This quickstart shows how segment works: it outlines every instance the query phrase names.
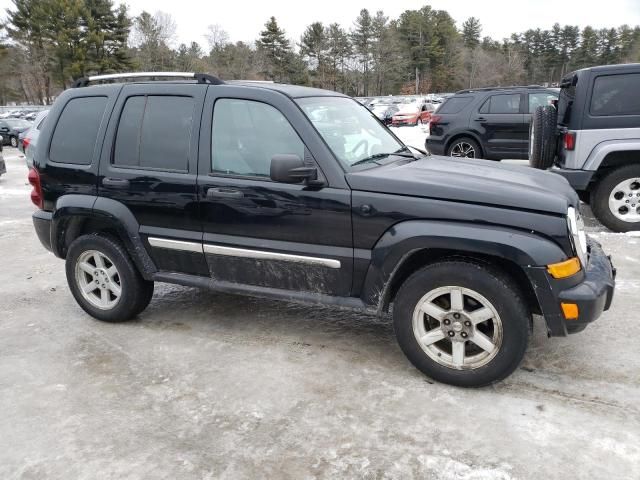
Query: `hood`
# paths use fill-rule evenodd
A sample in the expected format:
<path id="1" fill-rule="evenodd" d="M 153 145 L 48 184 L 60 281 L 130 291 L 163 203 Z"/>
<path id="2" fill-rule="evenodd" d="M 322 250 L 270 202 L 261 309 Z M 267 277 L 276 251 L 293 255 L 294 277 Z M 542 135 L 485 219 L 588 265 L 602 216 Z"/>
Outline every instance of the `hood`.
<path id="1" fill-rule="evenodd" d="M 355 190 L 404 195 L 481 204 L 566 215 L 568 206 L 578 206 L 578 198 L 576 193 L 564 178 L 556 174 L 523 166 L 504 164 L 487 160 L 469 159 L 457 159 L 439 156 L 430 156 L 416 161 L 401 163 L 397 162 L 374 168 L 347 174 L 347 182 Z"/>

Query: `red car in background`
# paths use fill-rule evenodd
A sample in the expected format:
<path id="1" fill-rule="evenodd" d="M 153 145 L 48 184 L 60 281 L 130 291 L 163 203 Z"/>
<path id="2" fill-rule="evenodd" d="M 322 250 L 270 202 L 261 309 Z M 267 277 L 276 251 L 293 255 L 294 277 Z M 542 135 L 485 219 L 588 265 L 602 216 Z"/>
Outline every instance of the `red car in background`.
<path id="1" fill-rule="evenodd" d="M 401 105 L 398 112 L 392 116 L 392 126 L 413 125 L 427 124 L 430 121 L 432 113 L 435 111 L 435 107 L 430 103 L 419 104 L 415 103 Z"/>

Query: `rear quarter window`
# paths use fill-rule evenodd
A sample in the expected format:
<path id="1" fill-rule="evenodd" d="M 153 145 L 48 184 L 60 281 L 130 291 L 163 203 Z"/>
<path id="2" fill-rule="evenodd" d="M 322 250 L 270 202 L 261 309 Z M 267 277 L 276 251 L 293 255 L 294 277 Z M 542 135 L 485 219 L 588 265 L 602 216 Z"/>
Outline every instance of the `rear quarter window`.
<path id="1" fill-rule="evenodd" d="M 594 83 L 590 109 L 591 116 L 600 116 L 640 115 L 640 73 L 631 73 L 629 74 L 608 75 L 596 77 Z"/>
<path id="2" fill-rule="evenodd" d="M 59 118 L 52 136 L 49 154 L 49 158 L 52 162 L 85 165 L 91 164 L 98 133 L 105 111 L 108 98 L 103 96 L 79 97 L 71 99 L 65 106 Z"/>
<path id="3" fill-rule="evenodd" d="M 451 97 L 446 100 L 438 110 L 438 114 L 454 114 L 459 113 L 468 105 L 473 101 L 473 97 Z"/>

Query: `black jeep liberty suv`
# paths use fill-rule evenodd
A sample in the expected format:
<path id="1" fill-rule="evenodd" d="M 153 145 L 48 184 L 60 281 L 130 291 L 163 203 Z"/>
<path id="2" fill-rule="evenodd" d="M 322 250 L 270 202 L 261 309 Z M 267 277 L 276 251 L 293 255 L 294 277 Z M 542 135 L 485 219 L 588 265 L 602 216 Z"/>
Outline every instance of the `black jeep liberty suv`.
<path id="1" fill-rule="evenodd" d="M 611 306 L 615 270 L 599 245 L 584 236 L 577 196 L 565 179 L 553 173 L 473 159 L 454 160 L 412 152 L 360 103 L 336 92 L 279 84 L 222 81 L 208 74 L 146 73 L 83 78 L 58 97 L 42 130 L 29 180 L 33 187 L 31 199 L 39 208 L 33 215 L 35 229 L 44 246 L 66 262 L 66 273 L 72 294 L 83 309 L 97 319 L 113 322 L 134 318 L 150 303 L 155 281 L 285 300 L 331 305 L 381 314 L 391 309 L 398 342 L 410 361 L 420 370 L 438 381 L 463 386 L 481 386 L 503 379 L 518 367 L 527 347 L 534 314 L 543 315 L 550 337 L 581 331 Z"/>

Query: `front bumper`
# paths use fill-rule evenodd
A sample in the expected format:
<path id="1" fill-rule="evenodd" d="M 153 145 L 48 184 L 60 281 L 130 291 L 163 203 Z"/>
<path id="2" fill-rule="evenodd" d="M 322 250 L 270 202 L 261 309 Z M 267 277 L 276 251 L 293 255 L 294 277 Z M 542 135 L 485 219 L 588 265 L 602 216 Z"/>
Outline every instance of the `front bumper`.
<path id="1" fill-rule="evenodd" d="M 51 240 L 51 235 L 52 213 L 41 210 L 38 210 L 33 213 L 32 218 L 35 230 L 37 235 L 39 239 L 42 244 L 47 250 L 52 251 Z"/>
<path id="2" fill-rule="evenodd" d="M 590 323 L 599 318 L 602 313 L 610 308 L 614 295 L 616 270 L 613 266 L 610 257 L 605 254 L 599 243 L 590 240 L 589 244 L 590 250 L 589 261 L 586 269 L 584 281 L 572 288 L 562 291 L 559 296 L 559 301 L 578 304 L 579 316 L 576 320 L 565 320 L 568 333 L 575 333 L 583 330 Z"/>
<path id="3" fill-rule="evenodd" d="M 547 324 L 549 336 L 564 336 L 584 330 L 588 324 L 599 318 L 603 312 L 610 308 L 614 294 L 616 270 L 613 266 L 610 257 L 605 254 L 599 243 L 589 239 L 589 256 L 588 265 L 582 271 L 577 274 L 583 276 L 577 285 L 571 278 L 560 280 L 554 279 L 546 272 L 546 268 L 530 268 L 528 274 L 534 286 L 542 312 Z M 577 319 L 566 320 L 562 312 L 560 303 L 573 303 L 578 306 L 579 314 Z"/>

